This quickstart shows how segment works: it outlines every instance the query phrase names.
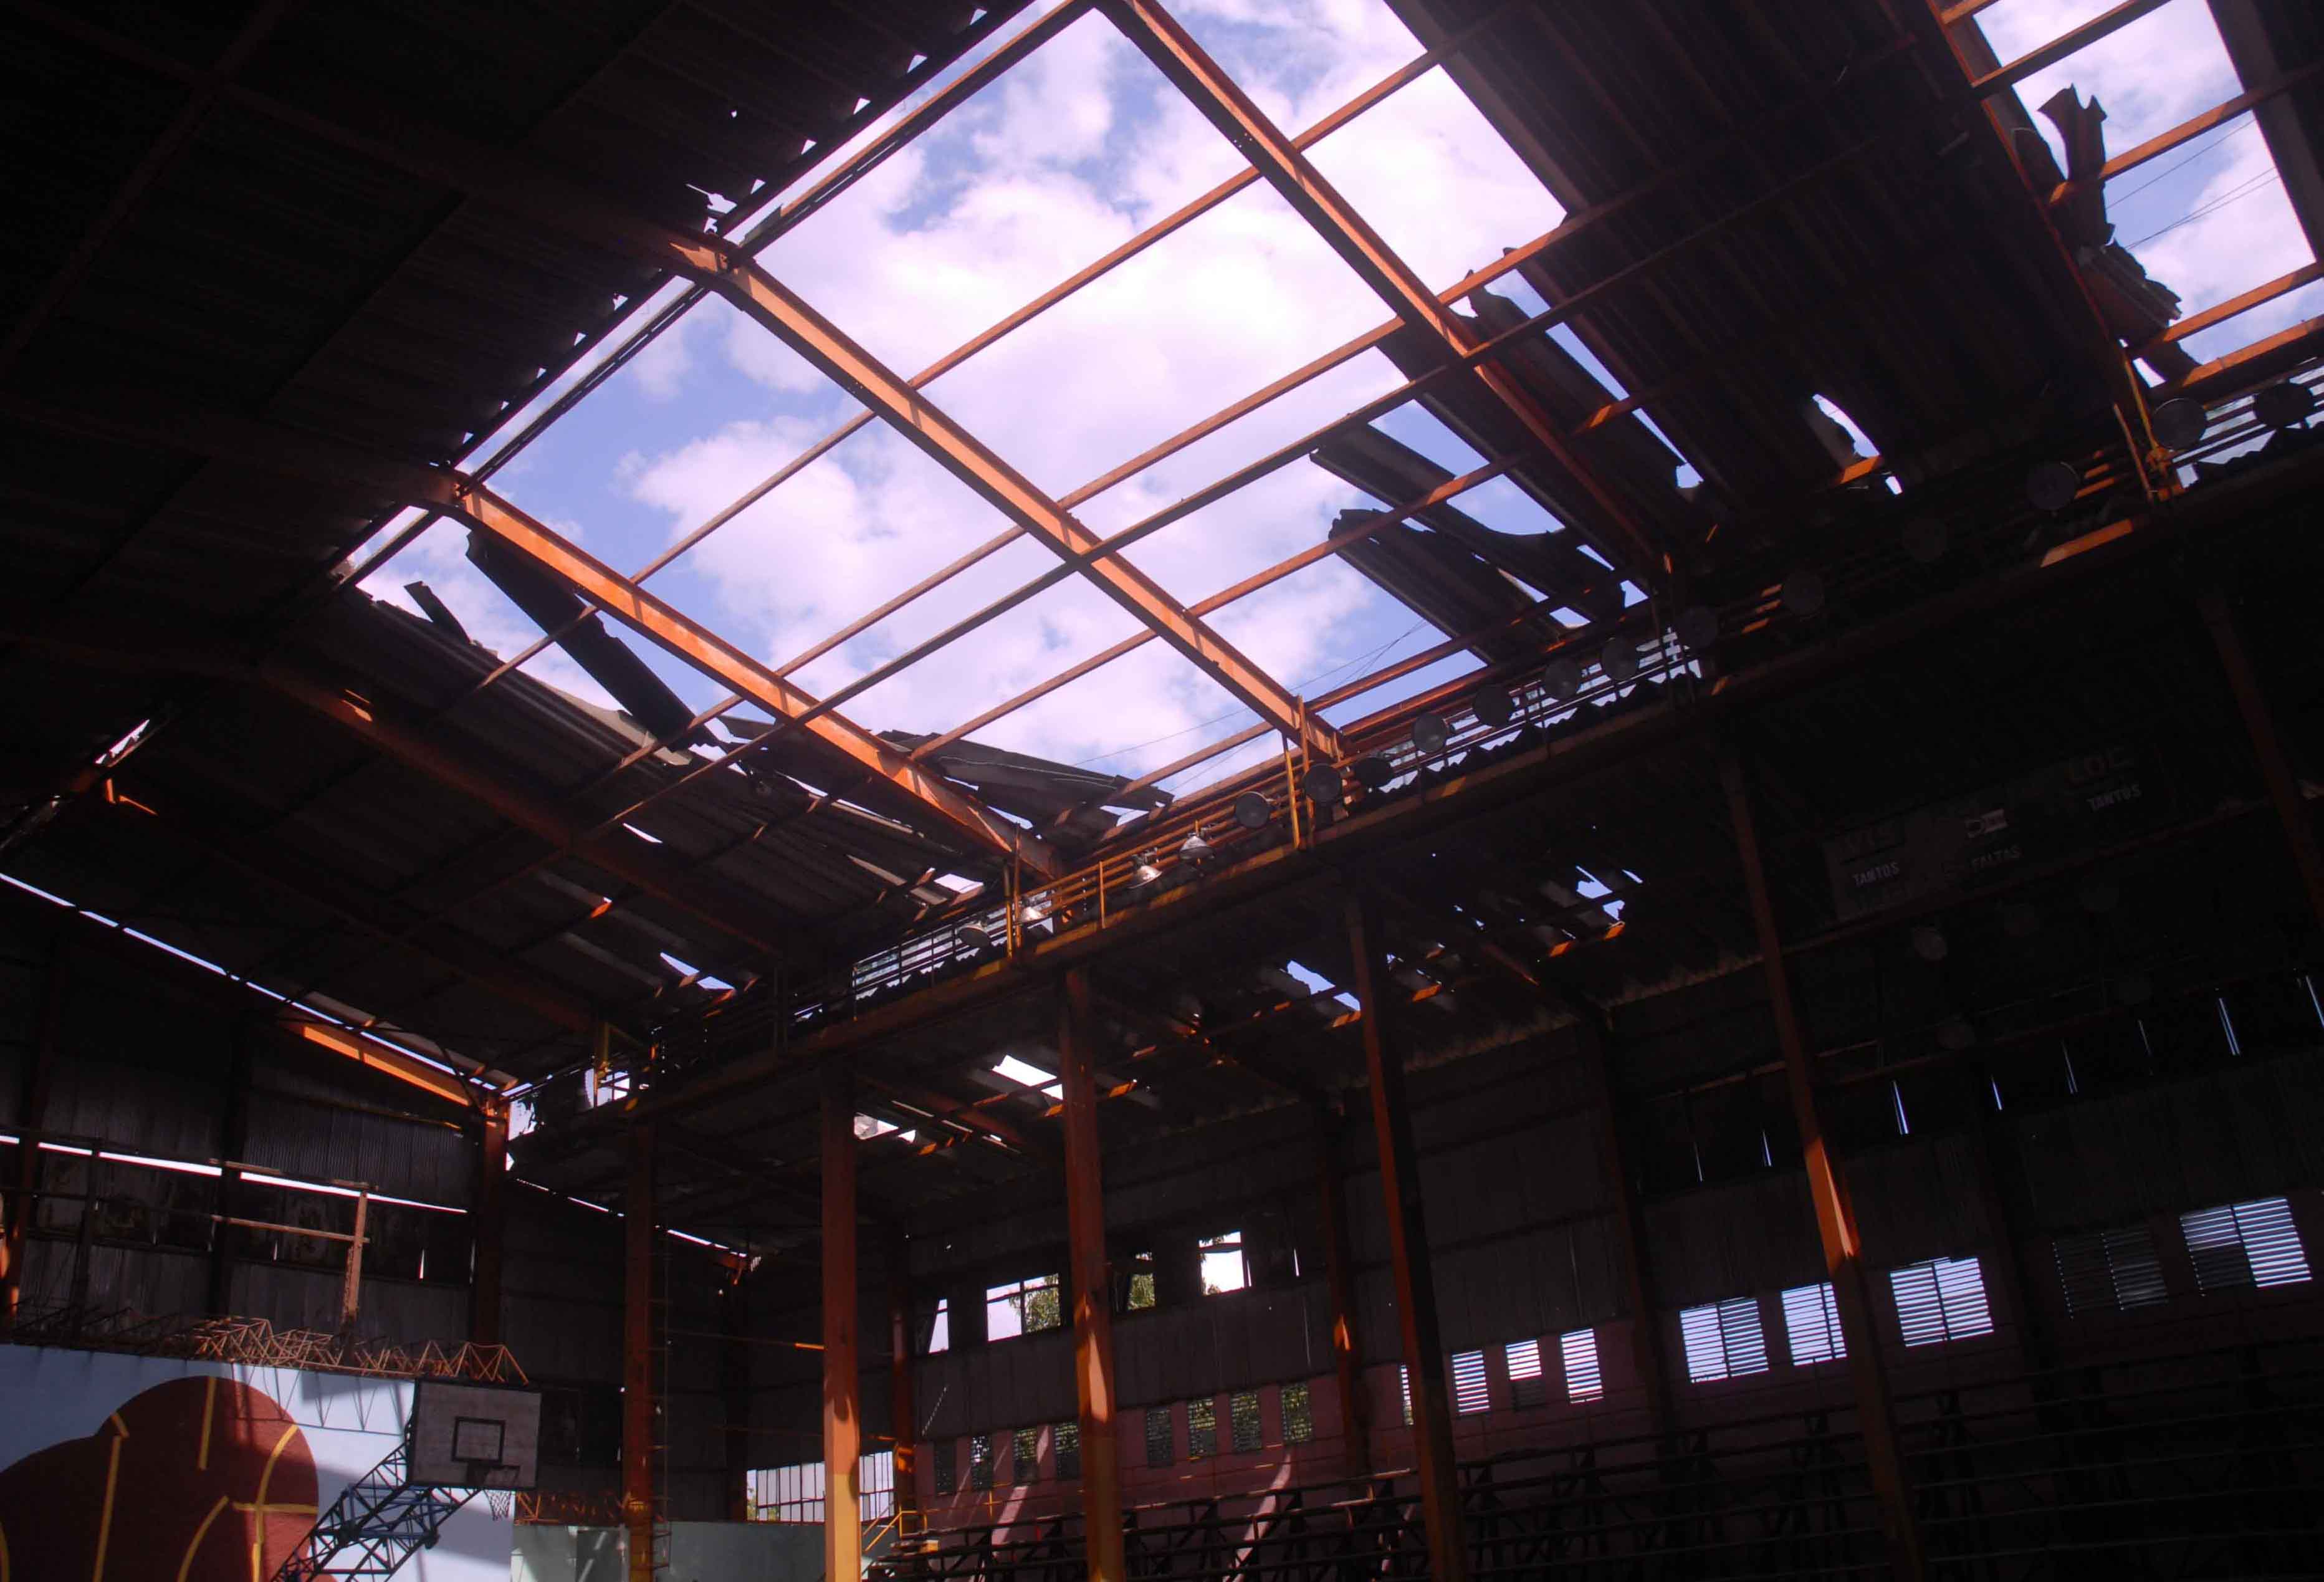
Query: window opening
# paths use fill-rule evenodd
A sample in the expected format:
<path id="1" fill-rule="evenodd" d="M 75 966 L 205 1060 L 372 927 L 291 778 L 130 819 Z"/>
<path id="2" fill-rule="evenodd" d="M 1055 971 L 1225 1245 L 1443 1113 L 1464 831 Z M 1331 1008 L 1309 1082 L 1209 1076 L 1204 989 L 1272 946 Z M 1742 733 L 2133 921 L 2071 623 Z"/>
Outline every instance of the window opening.
<path id="1" fill-rule="evenodd" d="M 1230 1231 L 1199 1240 L 1204 1295 L 1215 1295 L 1245 1289 L 1249 1286 L 1248 1268 L 1240 1231 Z"/>
<path id="2" fill-rule="evenodd" d="M 1402 1424 L 1409 1428 L 1413 1423 L 1413 1409 L 1408 1368 L 1406 1365 L 1399 1365 L 1399 1375 L 1402 1402 Z"/>
<path id="3" fill-rule="evenodd" d="M 1173 1429 L 1170 1408 L 1166 1405 L 1148 1408 L 1145 1416 L 1145 1434 L 1148 1467 L 1152 1468 L 1168 1467 L 1173 1462 Z"/>
<path id="4" fill-rule="evenodd" d="M 987 1339 L 996 1340 L 1056 1328 L 1063 1320 L 1059 1275 L 1047 1273 L 990 1288 L 986 1291 Z"/>
<path id="5" fill-rule="evenodd" d="M 1566 1378 L 1569 1401 L 1576 1402 L 1601 1398 L 1604 1392 L 1599 1356 L 1593 1328 L 1564 1333 L 1560 1339 L 1560 1348 Z"/>
<path id="6" fill-rule="evenodd" d="M 1842 1359 L 1847 1355 L 1844 1336 L 1837 1310 L 1834 1288 L 1829 1281 L 1785 1290 L 1781 1298 L 1792 1364 L 1796 1366 Z"/>
<path id="7" fill-rule="evenodd" d="M 926 1346 L 926 1354 L 931 1355 L 940 1355 L 949 1350 L 949 1319 L 947 1297 L 939 1297 L 936 1301 Z"/>
<path id="8" fill-rule="evenodd" d="M 951 1494 L 956 1492 L 958 1480 L 957 1457 L 958 1444 L 953 1439 L 937 1440 L 932 1447 L 935 1492 L 939 1494 Z"/>
<path id="9" fill-rule="evenodd" d="M 1236 1392 L 1230 1398 L 1230 1424 L 1231 1447 L 1237 1453 L 1259 1450 L 1262 1441 L 1259 1397 L 1257 1390 Z"/>
<path id="10" fill-rule="evenodd" d="M 990 1434 L 975 1434 L 970 1438 L 970 1485 L 973 1490 L 984 1491 L 992 1488 L 993 1470 L 993 1454 Z"/>
<path id="11" fill-rule="evenodd" d="M 2192 1212 L 2181 1217 L 2182 1233 L 2194 1265 L 2200 1289 L 2206 1293 L 2242 1287 L 2265 1288 L 2303 1282 L 2311 1277 L 2301 1240 L 2284 1198 L 2277 1197 Z"/>
<path id="12" fill-rule="evenodd" d="M 2152 1236 L 2144 1224 L 2060 1237 L 2053 1242 L 2053 1253 L 2069 1314 L 2078 1316 L 2098 1311 L 2122 1311 L 2166 1302 L 2168 1293 Z"/>
<path id="13" fill-rule="evenodd" d="M 1504 1351 L 1512 1389 L 1512 1405 L 1520 1408 L 1540 1407 L 1546 1404 L 1546 1383 L 1537 1339 L 1527 1339 L 1508 1344 Z"/>
<path id="14" fill-rule="evenodd" d="M 1994 1330 L 1978 1258 L 1932 1260 L 1892 1272 L 1890 1277 L 1905 1346 L 1917 1346 L 1991 1334 Z"/>
<path id="15" fill-rule="evenodd" d="M 1060 1480 L 1078 1478 L 1081 1474 L 1079 1422 L 1074 1420 L 1067 1420 L 1054 1425 L 1053 1436 L 1056 1476 Z"/>
<path id="16" fill-rule="evenodd" d="M 1038 1479 L 1039 1455 L 1039 1430 L 1038 1425 L 1015 1429 L 1012 1438 L 1012 1484 L 1020 1486 L 1030 1485 Z"/>
<path id="17" fill-rule="evenodd" d="M 1483 1351 L 1477 1350 L 1453 1354 L 1451 1360 L 1455 1413 L 1462 1415 L 1481 1413 L 1489 1409 L 1489 1394 Z"/>
<path id="18" fill-rule="evenodd" d="M 1744 1377 L 1766 1371 L 1769 1366 L 1757 1303 L 1755 1298 L 1744 1297 L 1688 1309 L 1681 1313 L 1683 1339 L 1691 1381 L 1702 1382 Z"/>
<path id="19" fill-rule="evenodd" d="M 1188 1438 L 1188 1459 L 1196 1460 L 1215 1457 L 1217 1448 L 1217 1438 L 1214 1399 L 1205 1398 L 1187 1402 Z"/>
<path id="20" fill-rule="evenodd" d="M 1308 1384 L 1303 1382 L 1283 1385 L 1280 1393 L 1280 1406 L 1284 1442 L 1287 1444 L 1309 1443 L 1314 1436 Z"/>

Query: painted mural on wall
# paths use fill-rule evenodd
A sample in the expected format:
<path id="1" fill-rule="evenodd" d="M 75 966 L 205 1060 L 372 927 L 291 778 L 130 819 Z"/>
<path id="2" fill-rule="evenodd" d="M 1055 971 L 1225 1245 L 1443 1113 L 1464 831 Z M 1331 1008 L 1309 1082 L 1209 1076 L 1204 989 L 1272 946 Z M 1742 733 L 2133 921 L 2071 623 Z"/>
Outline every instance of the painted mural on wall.
<path id="1" fill-rule="evenodd" d="M 318 1511 L 393 1449 L 411 1408 L 409 1382 L 0 1344 L 0 1582 L 263 1582 L 312 1529 Z M 476 1499 L 445 1525 L 436 1548 L 414 1557 L 397 1582 L 507 1582 L 513 1528 Z"/>
<path id="2" fill-rule="evenodd" d="M 318 1481 L 311 1453 L 300 1425 L 266 1392 L 234 1379 L 211 1375 L 171 1380 L 144 1389 L 107 1413 L 91 1433 L 26 1455 L 0 1472 L 0 1582 L 34 1582 L 44 1577 L 103 1577 L 111 1582 L 246 1582 L 254 1570 L 269 1577 L 314 1524 Z"/>

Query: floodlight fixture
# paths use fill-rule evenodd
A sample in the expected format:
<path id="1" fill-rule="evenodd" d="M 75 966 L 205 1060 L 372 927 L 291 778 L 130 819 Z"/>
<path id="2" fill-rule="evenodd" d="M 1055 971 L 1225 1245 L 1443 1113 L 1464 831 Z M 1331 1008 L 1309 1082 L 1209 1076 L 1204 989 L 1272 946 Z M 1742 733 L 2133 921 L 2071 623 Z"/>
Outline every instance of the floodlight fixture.
<path id="1" fill-rule="evenodd" d="M 2025 483 L 2026 498 L 2038 509 L 2053 514 L 2062 512 L 2071 505 L 2081 487 L 2081 474 L 2078 468 L 2064 461 L 2048 461 L 2037 465 L 2029 471 Z"/>
<path id="2" fill-rule="evenodd" d="M 2177 397 L 2162 402 L 2153 408 L 2150 415 L 2152 430 L 2158 442 L 2173 451 L 2190 449 L 2201 440 L 2209 426 L 2209 413 L 2200 402 L 2186 397 Z"/>
<path id="3" fill-rule="evenodd" d="M 1637 674 L 1639 668 L 1638 648 L 1635 637 L 1617 636 L 1604 646 L 1600 656 L 1600 668 L 1609 678 L 1618 683 L 1628 682 Z"/>
<path id="4" fill-rule="evenodd" d="M 1720 628 L 1716 612 L 1707 606 L 1698 605 L 1688 607 L 1677 616 L 1673 627 L 1680 642 L 1689 651 L 1699 653 L 1708 651 L 1716 642 Z"/>
<path id="5" fill-rule="evenodd" d="M 1383 754 L 1373 754 L 1358 760 L 1351 768 L 1355 780 L 1368 791 L 1378 791 L 1386 787 L 1396 776 L 1395 765 Z"/>
<path id="6" fill-rule="evenodd" d="M 1416 717 L 1411 726 L 1411 740 L 1416 751 L 1424 757 L 1435 757 L 1444 752 L 1449 737 L 1449 726 L 1442 715 L 1428 711 Z"/>
<path id="7" fill-rule="evenodd" d="M 1582 667 L 1571 658 L 1562 658 L 1551 662 L 1544 671 L 1541 683 L 1545 691 L 1554 699 L 1564 700 L 1577 697 L 1585 684 Z"/>
<path id="8" fill-rule="evenodd" d="M 1943 557 L 1949 546 L 1949 532 L 1942 523 L 1932 518 L 1922 517 L 1909 523 L 1901 533 L 1902 545 L 1907 556 L 1917 564 L 1932 565 Z"/>
<path id="9" fill-rule="evenodd" d="M 2310 388 L 2295 381 L 2287 380 L 2261 390 L 2253 398 L 2252 409 L 2255 415 L 2268 428 L 2280 430 L 2301 425 L 2316 411 L 2317 398 Z"/>
<path id="10" fill-rule="evenodd" d="M 1499 728 L 1510 723 L 1515 714 L 1514 700 L 1507 689 L 1499 686 L 1489 685 L 1479 689 L 1470 699 L 1470 708 L 1476 717 L 1489 727 Z"/>
<path id="11" fill-rule="evenodd" d="M 1270 821 L 1274 810 L 1266 795 L 1257 791 L 1248 791 L 1236 798 L 1232 810 L 1237 822 L 1244 828 L 1255 830 L 1262 828 Z"/>
<path id="12" fill-rule="evenodd" d="M 1317 805 L 1327 808 L 1338 805 L 1345 795 L 1345 785 L 1338 769 L 1330 763 L 1319 763 L 1309 769 L 1301 781 L 1302 791 Z"/>
<path id="13" fill-rule="evenodd" d="M 1911 937 L 1911 944 L 1914 954 L 1923 960 L 1932 963 L 1943 960 L 1949 953 L 1949 942 L 1941 930 L 1933 926 L 1924 925 L 1913 930 Z"/>
<path id="14" fill-rule="evenodd" d="M 1826 597 L 1825 582 L 1819 573 L 1810 569 L 1803 569 L 1794 573 L 1784 580 L 1780 593 L 1783 606 L 1793 615 L 1804 617 L 1815 615 L 1823 607 Z"/>

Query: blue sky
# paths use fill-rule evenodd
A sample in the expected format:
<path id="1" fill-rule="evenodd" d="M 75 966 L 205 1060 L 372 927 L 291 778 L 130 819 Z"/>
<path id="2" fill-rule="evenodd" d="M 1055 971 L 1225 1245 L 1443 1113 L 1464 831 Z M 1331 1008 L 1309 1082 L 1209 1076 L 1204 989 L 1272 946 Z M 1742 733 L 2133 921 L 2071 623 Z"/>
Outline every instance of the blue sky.
<path id="1" fill-rule="evenodd" d="M 1102 18 L 1086 17 L 768 252 L 766 266 L 892 366 L 909 375 L 1240 166 L 1234 153 Z M 932 399 L 1051 493 L 1061 494 L 1386 317 L 1380 306 L 1271 191 L 1256 186 L 932 386 Z M 622 569 L 633 569 L 852 413 L 852 402 L 779 343 L 714 300 L 706 303 L 496 476 L 494 486 Z M 652 580 L 654 590 L 761 656 L 779 663 L 1001 529 L 1002 521 L 934 464 L 874 424 Z M 1556 223 L 1559 208 L 1442 73 L 1432 73 L 1314 150 L 1315 162 L 1427 281 L 1441 285 Z M 2114 219 L 2151 270 L 2197 310 L 2307 261 L 2308 252 L 2247 117 L 2116 184 Z M 1420 51 L 1379 0 L 1236 0 L 1181 7 L 1180 17 L 1284 127 L 1303 128 Z M 1191 666 L 1156 643 L 981 733 L 993 743 L 1136 774 L 1250 719 Z M 945 729 L 1136 630 L 1130 617 L 1083 582 L 1071 581 L 852 703 L 845 712 L 869 728 Z M 1311 693 L 1440 636 L 1351 570 L 1327 560 L 1216 616 L 1219 628 L 1282 681 Z M 2025 86 L 2029 106 L 2069 79 L 2107 103 L 2110 147 L 2119 150 L 2236 91 L 2201 0 L 2180 0 Z M 1316 541 L 1340 508 L 1372 503 L 1302 462 L 1145 541 L 1131 558 L 1188 604 Z M 1368 355 L 1093 501 L 1079 513 L 1101 532 L 1120 527 L 1398 382 L 1378 355 Z M 1055 562 L 1022 541 L 800 672 L 819 696 Z M 425 578 L 485 645 L 510 654 L 537 634 L 461 558 L 462 535 L 439 526 L 367 585 L 401 602 L 404 581 Z M 2104 8 L 2099 0 L 2004 0 L 1979 18 L 2006 59 Z M 2312 289 L 2193 341 L 2199 358 L 2314 311 Z M 1515 532 L 1551 525 L 1506 485 L 1465 502 L 1480 516 Z M 1456 471 L 1480 459 L 1416 412 L 1388 426 Z M 531 667 L 546 680 L 595 698 L 587 680 L 554 652 Z M 649 652 L 688 700 L 708 702 L 712 688 Z"/>

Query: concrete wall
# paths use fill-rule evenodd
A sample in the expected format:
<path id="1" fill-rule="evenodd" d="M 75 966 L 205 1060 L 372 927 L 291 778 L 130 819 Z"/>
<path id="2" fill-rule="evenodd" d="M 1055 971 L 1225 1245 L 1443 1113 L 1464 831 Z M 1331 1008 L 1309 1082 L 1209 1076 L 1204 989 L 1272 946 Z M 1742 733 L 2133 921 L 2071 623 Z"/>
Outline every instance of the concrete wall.
<path id="1" fill-rule="evenodd" d="M 134 1557 L 146 1573 L 198 1582 L 244 1582 L 251 1574 L 249 1539 L 263 1537 L 270 1565 L 314 1526 L 316 1513 L 394 1449 L 410 1412 L 414 1387 L 405 1382 L 14 1346 L 0 1346 L 0 1520 L 13 1577 L 95 1576 L 97 1543 L 117 1562 Z M 436 1547 L 415 1556 L 402 1575 L 416 1582 L 503 1582 L 509 1575 L 512 1525 L 478 1498 L 450 1518 Z"/>

